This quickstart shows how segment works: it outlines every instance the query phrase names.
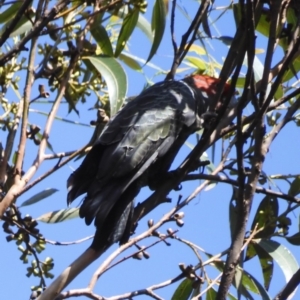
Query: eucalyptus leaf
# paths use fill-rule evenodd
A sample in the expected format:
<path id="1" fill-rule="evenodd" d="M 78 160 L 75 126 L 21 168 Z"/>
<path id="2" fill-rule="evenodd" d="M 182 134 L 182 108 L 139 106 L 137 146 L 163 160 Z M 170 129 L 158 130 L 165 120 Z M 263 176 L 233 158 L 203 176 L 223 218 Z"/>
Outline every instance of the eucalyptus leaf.
<path id="1" fill-rule="evenodd" d="M 113 50 L 112 45 L 109 38 L 108 34 L 105 28 L 100 24 L 96 22 L 94 22 L 92 27 L 90 31 L 93 37 L 96 41 L 100 48 L 104 55 L 113 56 Z"/>
<path id="2" fill-rule="evenodd" d="M 293 245 L 299 246 L 300 244 L 300 232 L 297 232 L 297 233 L 291 236 L 287 237 L 285 237 L 288 242 Z"/>
<path id="3" fill-rule="evenodd" d="M 287 283 L 290 279 L 299 268 L 298 262 L 292 254 L 286 247 L 275 241 L 267 239 L 256 239 L 252 241 L 254 242 L 258 245 L 272 257 L 277 263 L 283 272 L 286 279 Z"/>
<path id="4" fill-rule="evenodd" d="M 176 290 L 171 299 L 174 300 L 188 300 L 193 290 L 193 284 L 192 280 L 191 280 L 187 278 L 180 283 Z"/>
<path id="5" fill-rule="evenodd" d="M 58 189 L 52 188 L 47 188 L 49 189 L 45 189 L 45 190 L 38 193 L 28 199 L 21 204 L 20 207 L 28 206 L 38 202 L 50 196 L 58 191 Z"/>
<path id="6" fill-rule="evenodd" d="M 137 24 L 139 14 L 139 10 L 137 8 L 128 12 L 125 18 L 124 18 L 122 26 L 119 34 L 115 51 L 115 57 L 118 57 L 126 45 L 126 44 L 130 37 Z"/>
<path id="7" fill-rule="evenodd" d="M 215 300 L 217 296 L 217 292 L 212 288 L 211 288 L 207 291 L 206 296 L 206 300 Z"/>
<path id="8" fill-rule="evenodd" d="M 261 231 L 257 233 L 256 237 L 259 238 L 268 238 L 275 232 L 276 226 L 276 219 L 278 216 L 279 205 L 276 197 L 272 197 L 267 195 L 263 199 L 259 205 L 256 212 L 251 228 L 252 231 L 256 228 L 261 230 Z"/>
<path id="9" fill-rule="evenodd" d="M 126 65 L 130 67 L 131 69 L 139 71 L 142 71 L 142 67 L 141 66 L 138 62 L 138 61 L 131 57 L 123 53 L 122 52 L 119 56 L 119 59 L 123 61 Z"/>
<path id="10" fill-rule="evenodd" d="M 153 40 L 153 33 L 151 27 L 151 25 L 145 17 L 140 13 L 139 12 L 138 20 L 136 26 L 136 27 L 140 29 L 150 41 L 152 44 Z M 128 10 L 126 6 L 124 9 L 120 9 L 117 14 L 119 18 L 124 18 L 124 14 L 125 16 L 128 12 Z"/>
<path id="11" fill-rule="evenodd" d="M 108 89 L 110 104 L 110 111 L 111 117 L 116 114 L 123 104 L 127 91 L 127 77 L 125 71 L 116 59 L 112 57 L 104 56 L 89 56 L 84 58 L 84 60 L 88 60 L 103 77 L 107 85 Z"/>
<path id="12" fill-rule="evenodd" d="M 266 290 L 260 283 L 256 278 L 249 273 L 247 271 L 243 270 L 243 277 L 242 282 L 244 287 L 248 290 L 252 291 L 252 292 L 260 294 L 262 300 L 270 300 L 272 299 Z M 236 269 L 239 270 L 239 268 Z"/>
<path id="13" fill-rule="evenodd" d="M 76 218 L 79 216 L 79 208 L 66 208 L 68 209 L 64 209 L 56 211 L 46 213 L 36 219 L 37 220 L 46 223 L 58 223 L 66 221 L 71 219 Z"/>
<path id="14" fill-rule="evenodd" d="M 202 60 L 196 57 L 187 56 L 185 59 L 190 64 L 194 67 L 198 69 L 203 71 L 207 69 L 207 66 L 204 60 Z"/>
<path id="15" fill-rule="evenodd" d="M 16 14 L 22 5 L 22 2 L 20 1 L 18 1 L 13 4 L 9 6 L 9 8 L 0 14 L 0 24 L 4 24 L 13 18 Z"/>
<path id="16" fill-rule="evenodd" d="M 293 196 L 295 196 L 299 194 L 300 192 L 300 176 L 299 176 L 295 177 L 295 178 L 291 184 L 290 188 L 288 192 L 288 195 Z"/>
<path id="17" fill-rule="evenodd" d="M 271 280 L 273 277 L 274 265 L 273 258 L 265 251 L 258 246 L 259 245 L 254 244 L 254 247 L 255 249 L 260 262 L 261 267 L 264 279 L 264 286 L 266 290 L 268 290 L 271 282 Z"/>
<path id="18" fill-rule="evenodd" d="M 163 0 L 156 0 L 153 8 L 151 25 L 152 27 L 152 31 L 154 31 L 154 38 L 152 46 L 149 55 L 147 59 L 147 62 L 151 60 L 154 55 L 157 51 L 163 37 L 166 23 L 166 15 L 167 13 L 166 6 Z"/>

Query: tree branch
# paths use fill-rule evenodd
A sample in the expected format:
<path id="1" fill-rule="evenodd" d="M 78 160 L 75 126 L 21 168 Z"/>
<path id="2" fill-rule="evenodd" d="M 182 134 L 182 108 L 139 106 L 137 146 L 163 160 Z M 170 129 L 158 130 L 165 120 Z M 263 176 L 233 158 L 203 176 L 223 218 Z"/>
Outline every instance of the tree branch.
<path id="1" fill-rule="evenodd" d="M 35 160 L 32 165 L 25 174 L 25 175 L 14 183 L 8 192 L 0 203 L 0 219 L 6 210 L 15 200 L 21 193 L 25 186 L 35 173 L 45 158 L 43 157 L 47 142 L 50 132 L 51 127 L 64 94 L 66 86 L 77 60 L 79 54 L 76 54 L 70 62 L 70 64 L 67 70 L 64 78 L 62 82 L 55 102 L 53 105 L 50 113 L 44 130 L 43 137 L 40 144 L 37 156 Z"/>
<path id="2" fill-rule="evenodd" d="M 239 185 L 238 181 L 231 179 L 228 178 L 224 176 L 220 175 L 194 174 L 188 174 L 190 175 L 186 175 L 183 181 L 196 180 L 201 180 L 201 179 L 218 182 L 223 183 L 225 183 L 238 187 Z M 262 187 L 256 186 L 256 193 L 259 193 L 267 195 L 273 196 L 295 203 L 300 204 L 300 198 L 288 195 L 281 192 L 275 191 L 268 189 Z"/>
<path id="3" fill-rule="evenodd" d="M 202 0 L 198 10 L 189 28 L 188 29 L 182 37 L 179 49 L 176 48 L 176 51 L 174 51 L 174 57 L 171 69 L 167 76 L 165 80 L 169 80 L 174 78 L 176 71 L 178 67 L 179 66 L 195 40 L 196 35 L 199 27 L 202 21 L 204 14 L 206 14 L 209 6 L 212 2 L 208 0 Z M 188 41 L 189 38 L 192 33 L 192 36 L 189 42 Z M 173 41 L 173 37 L 172 36 L 172 41 Z M 174 47 L 174 43 L 173 43 L 173 47 Z"/>
<path id="4" fill-rule="evenodd" d="M 281 292 L 280 292 L 275 296 L 274 300 L 284 300 L 289 299 L 289 297 L 295 290 L 300 283 L 300 269 L 297 270 L 297 271 L 292 277 L 286 285 Z"/>

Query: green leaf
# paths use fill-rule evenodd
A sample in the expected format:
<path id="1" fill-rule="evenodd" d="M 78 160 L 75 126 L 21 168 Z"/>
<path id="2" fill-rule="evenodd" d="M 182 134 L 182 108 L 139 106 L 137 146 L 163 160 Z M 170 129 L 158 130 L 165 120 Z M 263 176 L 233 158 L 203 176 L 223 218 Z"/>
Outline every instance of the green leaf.
<path id="1" fill-rule="evenodd" d="M 13 37 L 18 36 L 32 29 L 32 24 L 29 20 L 29 18 L 34 19 L 35 13 L 31 10 L 26 16 L 22 16 L 18 22 L 15 26 L 13 30 L 10 34 L 10 37 Z M 6 15 L 4 15 L 4 20 L 8 20 L 7 24 L 0 29 L 0 36 L 3 34 L 6 28 L 10 24 L 12 20 L 11 19 L 15 16 L 16 12 L 13 10 Z M 19 3 L 15 3 L 17 4 L 12 5 L 9 9 L 1 14 L 0 15 L 0 23 L 4 23 L 2 18 L 1 15 L 6 13 L 10 8 Z M 19 2 L 20 4 L 21 6 L 21 2 Z"/>
<path id="2" fill-rule="evenodd" d="M 195 57 L 188 56 L 184 59 L 187 61 L 191 64 L 192 64 L 192 66 L 197 68 L 198 69 L 202 71 L 205 71 L 207 69 L 207 65 L 206 65 L 205 61 L 204 61 L 200 59 Z"/>
<path id="3" fill-rule="evenodd" d="M 255 244 L 254 243 L 254 247 L 258 256 L 260 263 L 264 279 L 264 286 L 266 290 L 268 290 L 270 285 L 271 280 L 273 275 L 274 264 L 273 259 L 270 255 Z"/>
<path id="4" fill-rule="evenodd" d="M 128 13 L 124 19 L 122 25 L 119 36 L 118 37 L 117 43 L 115 51 L 115 57 L 118 57 L 124 48 L 126 44 L 137 24 L 139 14 L 139 10 L 137 8 L 128 12 Z"/>
<path id="5" fill-rule="evenodd" d="M 244 88 L 245 86 L 245 81 L 246 83 L 245 77 L 241 77 L 237 79 L 236 87 L 239 88 Z M 231 80 L 228 81 L 231 82 Z"/>
<path id="6" fill-rule="evenodd" d="M 252 292 L 260 294 L 262 300 L 270 300 L 272 299 L 268 293 L 258 280 L 249 273 L 247 271 L 243 270 L 243 280 L 242 278 L 243 286 Z"/>
<path id="7" fill-rule="evenodd" d="M 282 270 L 286 279 L 287 283 L 293 275 L 299 268 L 298 262 L 297 261 L 289 250 L 284 246 L 277 242 L 271 240 L 263 239 L 256 239 L 252 241 L 254 242 L 270 255 L 277 263 Z"/>
<path id="8" fill-rule="evenodd" d="M 284 92 L 282 84 L 281 86 L 280 84 L 277 90 L 274 95 L 275 100 L 277 100 L 283 97 L 284 96 Z"/>
<path id="9" fill-rule="evenodd" d="M 136 60 L 129 56 L 123 53 L 119 55 L 119 59 L 123 61 L 126 65 L 130 67 L 131 69 L 139 71 L 142 71 L 142 67 L 141 66 Z"/>
<path id="10" fill-rule="evenodd" d="M 258 294 L 259 294 L 258 288 L 256 286 L 251 279 L 247 276 L 245 272 L 241 267 L 237 267 L 236 269 L 235 278 L 240 278 L 240 283 L 239 281 L 235 280 L 235 283 L 238 287 L 240 289 L 241 285 L 242 286 L 249 292 L 252 292 Z M 238 286 L 237 283 L 237 282 L 240 284 Z"/>
<path id="11" fill-rule="evenodd" d="M 45 189 L 45 190 L 38 193 L 28 199 L 21 204 L 20 207 L 22 207 L 26 206 L 31 205 L 40 201 L 50 196 L 56 192 L 58 191 L 58 189 L 52 188 L 47 188 L 49 189 Z"/>
<path id="12" fill-rule="evenodd" d="M 270 32 L 270 18 L 268 12 L 263 12 L 261 15 L 261 16 L 257 25 L 256 30 L 265 36 L 268 37 Z"/>
<path id="13" fill-rule="evenodd" d="M 151 60 L 154 55 L 157 51 L 163 37 L 166 23 L 166 16 L 167 12 L 166 10 L 166 6 L 163 0 L 156 0 L 153 8 L 151 25 L 152 27 L 152 31 L 154 31 L 154 38 L 152 46 L 149 55 L 147 59 L 147 62 Z"/>
<path id="14" fill-rule="evenodd" d="M 28 19 L 27 17 L 22 17 L 15 27 L 13 32 L 10 35 L 10 37 L 15 37 L 21 35 L 26 32 L 30 31 L 32 28 L 32 24 Z M 31 14 L 32 18 L 34 18 L 34 14 Z"/>
<path id="15" fill-rule="evenodd" d="M 194 44 L 193 43 L 189 49 L 189 52 L 194 52 L 198 55 L 207 55 L 207 54 L 206 50 L 202 47 L 198 45 Z"/>
<path id="16" fill-rule="evenodd" d="M 206 300 L 215 300 L 217 295 L 217 292 L 212 288 L 211 288 L 207 291 L 206 296 Z"/>
<path id="17" fill-rule="evenodd" d="M 103 56 L 88 56 L 83 59 L 91 62 L 98 72 L 100 72 L 103 77 L 104 78 L 108 88 L 109 97 L 110 101 L 110 115 L 111 117 L 116 114 L 118 110 L 122 107 L 127 91 L 127 77 L 125 72 L 122 67 L 115 58 L 111 57 Z"/>
<path id="18" fill-rule="evenodd" d="M 55 153 L 55 152 L 52 145 L 49 141 L 49 139 L 47 139 L 46 145 L 49 150 L 53 153 Z M 36 135 L 40 141 L 43 139 L 43 136 L 39 131 Z"/>
<path id="19" fill-rule="evenodd" d="M 189 279 L 187 278 L 183 280 L 177 288 L 171 299 L 174 300 L 188 300 L 193 290 L 193 282 Z"/>
<path id="20" fill-rule="evenodd" d="M 288 242 L 293 245 L 299 246 L 300 244 L 300 232 L 297 233 L 289 237 L 285 237 Z"/>
<path id="21" fill-rule="evenodd" d="M 257 253 L 253 243 L 250 243 L 247 248 L 245 259 L 245 261 L 247 261 L 251 259 L 256 256 Z"/>
<path id="22" fill-rule="evenodd" d="M 255 300 L 250 293 L 242 283 L 239 287 L 236 283 L 234 279 L 233 283 L 234 287 L 238 290 L 239 294 L 239 300 L 241 297 L 240 298 L 241 294 L 244 298 L 244 299 L 251 300 Z"/>
<path id="23" fill-rule="evenodd" d="M 146 62 L 148 67 L 154 68 L 153 69 L 158 71 L 158 72 L 163 74 L 167 74 L 167 71 L 166 71 L 162 69 L 158 66 L 150 62 L 147 63 L 146 61 L 146 60 L 137 56 L 131 54 L 127 52 L 123 51 L 122 56 L 123 54 L 126 55 L 128 57 L 133 59 L 140 63 L 145 64 L 146 64 Z"/>
<path id="24" fill-rule="evenodd" d="M 9 8 L 2 13 L 0 15 L 0 24 L 3 24 L 7 22 L 13 18 L 16 14 L 22 5 L 22 2 L 20 1 L 18 1 L 13 4 L 9 6 Z"/>
<path id="25" fill-rule="evenodd" d="M 150 41 L 152 44 L 153 40 L 153 35 L 150 23 L 148 21 L 141 13 L 139 13 L 138 20 L 136 26 L 138 28 L 143 32 Z M 124 9 L 120 9 L 117 13 L 118 17 L 123 18 L 128 12 L 128 10 L 126 6 Z"/>
<path id="26" fill-rule="evenodd" d="M 276 220 L 278 216 L 278 201 L 276 197 L 272 197 L 267 195 L 263 199 L 258 207 L 257 211 L 252 224 L 251 229 L 253 231 L 257 225 L 257 229 L 263 229 L 255 235 L 258 238 L 268 238 L 275 232 L 276 226 Z"/>
<path id="27" fill-rule="evenodd" d="M 100 24 L 102 23 L 94 22 L 92 27 L 91 28 L 91 33 L 93 37 L 94 38 L 104 54 L 112 57 L 113 55 L 113 50 L 112 45 L 107 32 L 105 28 Z"/>
<path id="28" fill-rule="evenodd" d="M 295 77 L 297 78 L 297 73 L 299 72 L 300 68 L 300 58 L 298 57 L 296 57 L 292 63 L 291 63 L 289 67 L 285 73 L 285 74 L 282 80 L 282 83 L 287 81 Z"/>
<path id="29" fill-rule="evenodd" d="M 269 37 L 270 31 L 270 26 L 271 22 L 270 19 L 270 15 L 271 11 L 265 9 L 261 11 L 261 15 L 260 16 L 259 21 L 257 24 L 256 30 L 262 34 L 267 37 Z M 279 39 L 279 45 L 285 50 L 287 49 L 288 45 L 288 41 L 287 37 L 283 37 Z M 279 33 L 281 32 L 281 25 L 279 25 L 277 29 L 277 34 L 279 37 Z"/>
<path id="30" fill-rule="evenodd" d="M 300 192 L 300 176 L 297 176 L 291 184 L 290 188 L 288 192 L 288 195 L 293 196 L 295 196 L 299 194 Z"/>
<path id="31" fill-rule="evenodd" d="M 239 266 L 236 268 L 236 272 L 238 275 L 238 277 L 242 277 L 242 283 L 241 285 L 237 287 L 236 276 L 233 282 L 234 287 L 239 289 L 239 291 L 244 297 L 246 299 L 254 300 L 254 299 L 249 292 L 249 291 L 253 292 L 257 294 L 260 294 L 263 300 L 271 300 L 271 299 L 267 292 L 261 284 L 249 273 L 240 267 Z M 216 261 L 213 266 L 215 266 L 218 270 L 223 271 L 225 263 L 225 262 Z"/>
<path id="32" fill-rule="evenodd" d="M 227 36 L 221 36 L 217 38 L 218 40 L 222 41 L 225 45 L 230 46 L 233 40 L 233 37 Z"/>
<path id="33" fill-rule="evenodd" d="M 46 223 L 57 223 L 76 218 L 79 216 L 79 208 L 67 208 L 69 209 L 64 209 L 56 211 L 46 213 L 36 219 L 37 220 Z"/>

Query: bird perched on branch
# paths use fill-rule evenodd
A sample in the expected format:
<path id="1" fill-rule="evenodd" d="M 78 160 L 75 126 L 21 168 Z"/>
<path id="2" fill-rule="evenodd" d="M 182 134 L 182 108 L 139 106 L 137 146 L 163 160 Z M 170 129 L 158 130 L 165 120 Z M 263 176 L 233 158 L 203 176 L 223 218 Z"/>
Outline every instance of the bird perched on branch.
<path id="1" fill-rule="evenodd" d="M 166 175 L 178 151 L 190 134 L 205 126 L 210 116 L 214 116 L 216 111 L 224 99 L 220 99 L 215 108 L 211 107 L 211 99 L 218 91 L 219 79 L 202 75 L 192 75 L 180 81 L 167 81 L 158 83 L 145 90 L 138 96 L 125 105 L 123 109 L 110 119 L 99 138 L 85 158 L 80 166 L 69 178 L 67 183 L 68 191 L 68 204 L 82 194 L 86 194 L 79 211 L 80 217 L 85 218 L 85 222 L 89 225 L 94 221 L 96 228 L 95 236 L 91 246 L 63 271 L 48 288 L 44 291 L 39 300 L 54 300 L 64 288 L 83 270 L 100 256 L 109 246 L 115 242 L 125 243 L 129 238 L 133 211 L 133 200 L 143 186 L 147 185 L 154 190 L 158 187 L 158 180 Z M 228 84 L 224 87 L 222 98 L 227 97 L 230 89 Z"/>
<path id="2" fill-rule="evenodd" d="M 167 173 L 176 155 L 188 136 L 204 126 L 207 118 L 210 97 L 216 93 L 218 87 L 219 79 L 203 75 L 192 75 L 180 81 L 164 81 L 151 86 L 127 104 L 110 120 L 97 141 L 89 152 L 80 166 L 69 178 L 67 183 L 68 189 L 68 205 L 81 194 L 86 194 L 79 211 L 80 217 L 85 219 L 86 224 L 90 225 L 94 219 L 96 233 L 91 248 L 97 251 L 103 252 L 112 244 L 116 242 L 125 243 L 129 240 L 133 208 L 133 200 L 143 186 L 147 185 L 154 190 L 157 186 L 157 179 Z M 224 89 L 222 97 L 226 96 L 229 90 L 228 83 Z"/>

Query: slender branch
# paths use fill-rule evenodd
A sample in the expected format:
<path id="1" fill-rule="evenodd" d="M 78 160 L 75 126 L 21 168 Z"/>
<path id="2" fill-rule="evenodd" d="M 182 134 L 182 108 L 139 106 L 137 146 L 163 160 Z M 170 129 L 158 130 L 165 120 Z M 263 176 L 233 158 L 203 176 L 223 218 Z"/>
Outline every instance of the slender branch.
<path id="1" fill-rule="evenodd" d="M 275 296 L 274 300 L 282 300 L 289 299 L 290 296 L 295 290 L 300 283 L 300 269 L 297 270 L 297 271 L 288 282 L 282 291 L 281 291 Z"/>
<path id="2" fill-rule="evenodd" d="M 108 298 L 104 298 L 100 296 L 94 294 L 89 288 L 74 290 L 69 291 L 61 294 L 61 298 L 67 298 L 84 295 L 92 299 L 119 300 L 123 300 L 132 298 L 141 295 L 147 295 L 155 299 L 162 299 L 152 291 L 163 288 L 172 284 L 180 280 L 186 276 L 183 272 L 175 277 L 158 284 L 153 285 L 149 287 L 132 292 L 126 293 Z M 210 258 L 210 259 L 205 262 L 193 267 L 193 270 L 196 270 L 204 266 L 212 263 L 228 252 L 228 249 Z M 254 230 L 249 238 L 247 239 L 242 248 L 242 252 L 253 238 L 258 231 Z M 219 279 L 223 273 L 220 273 L 217 278 Z M 213 285 L 212 283 L 205 291 L 206 291 Z M 204 292 L 200 293 L 203 294 Z M 182 239 L 177 239 L 180 240 Z M 192 298 L 195 299 L 197 298 Z"/>
<path id="3" fill-rule="evenodd" d="M 9 130 L 7 137 L 5 147 L 4 154 L 1 161 L 0 159 L 0 189 L 2 192 L 2 187 L 3 187 L 6 180 L 7 172 L 7 166 L 12 152 L 13 146 L 15 139 L 17 130 L 19 126 L 21 116 L 22 112 L 21 106 L 19 105 L 17 114 L 16 115 L 14 119 L 12 128 L 7 129 Z"/>
<path id="4" fill-rule="evenodd" d="M 275 80 L 272 84 L 270 91 L 267 98 L 264 103 L 262 109 L 262 111 L 266 111 L 269 107 L 270 103 L 274 97 L 274 95 L 282 81 L 283 78 L 290 65 L 295 57 L 299 53 L 300 41 L 300 36 L 299 38 L 300 30 L 300 26 L 298 26 L 295 31 L 294 33 L 294 37 L 291 42 L 287 50 L 287 52 L 284 58 L 281 69 L 279 71 Z"/>
<path id="5" fill-rule="evenodd" d="M 173 48 L 174 53 L 174 57 L 178 56 L 177 55 L 178 50 L 175 36 L 175 32 L 174 28 L 175 24 L 175 11 L 177 3 L 177 0 L 173 0 L 172 2 L 171 19 L 170 29 L 171 31 L 171 37 Z"/>
<path id="6" fill-rule="evenodd" d="M 174 230 L 173 232 L 167 235 L 161 237 L 160 236 L 158 240 L 147 246 L 142 248 L 139 250 L 129 255 L 124 257 L 118 261 L 112 264 L 105 269 L 103 273 L 107 272 L 109 270 L 119 264 L 131 258 L 137 254 L 146 250 L 154 246 L 159 243 L 163 242 L 167 239 L 175 235 L 178 231 L 179 230 Z"/>
<path id="7" fill-rule="evenodd" d="M 87 19 L 86 15 L 82 17 L 80 17 L 73 21 L 65 25 L 56 27 L 56 28 L 47 29 L 40 33 L 41 36 L 46 35 L 57 32 L 60 30 L 62 30 L 68 27 L 79 23 Z M 95 11 L 90 14 L 89 13 L 89 17 L 95 16 L 100 13 L 112 9 L 118 4 L 122 2 L 124 0 L 116 0 L 109 3 L 105 6 L 101 7 L 98 11 Z M 103 18 L 103 21 L 109 19 L 110 17 L 109 15 L 107 18 Z"/>
<path id="8" fill-rule="evenodd" d="M 66 246 L 70 245 L 77 244 L 84 242 L 93 238 L 95 236 L 93 235 L 89 236 L 75 241 L 67 242 L 51 241 L 53 240 L 46 239 L 42 236 L 34 233 L 26 228 L 26 226 L 22 226 L 19 222 L 11 218 L 9 218 L 5 216 L 4 215 L 2 219 L 5 221 L 10 222 L 11 222 L 15 225 L 22 231 L 26 233 L 31 236 L 37 240 L 42 240 L 49 244 L 53 245 L 62 246 Z"/>
<path id="9" fill-rule="evenodd" d="M 63 166 L 69 162 L 78 155 L 84 152 L 88 147 L 88 145 L 87 145 L 82 148 L 76 151 L 66 159 L 63 161 L 58 163 L 53 167 L 40 176 L 32 182 L 28 184 L 19 192 L 17 196 L 19 196 L 21 195 L 30 189 L 38 183 L 56 171 Z"/>
<path id="10" fill-rule="evenodd" d="M 231 179 L 221 175 L 217 175 L 197 174 L 188 174 L 190 175 L 186 175 L 183 181 L 196 180 L 202 179 L 212 181 L 218 182 L 225 183 L 235 186 L 239 186 L 239 185 L 238 181 Z M 287 200 L 291 202 L 300 204 L 300 198 L 288 195 L 281 192 L 275 191 L 268 189 L 262 187 L 256 186 L 256 193 L 261 193 L 267 195 L 274 196 Z"/>
<path id="11" fill-rule="evenodd" d="M 267 112 L 277 109 L 283 104 L 287 102 L 291 99 L 295 97 L 300 94 L 300 88 L 299 88 L 294 91 L 290 93 L 291 94 L 285 96 L 273 103 L 268 106 Z M 237 129 L 237 124 L 233 124 L 235 125 L 224 126 L 222 129 L 220 134 L 222 137 L 232 132 Z M 255 112 L 250 115 L 243 118 L 242 122 L 242 126 L 244 126 L 253 122 L 257 115 Z"/>
<path id="12" fill-rule="evenodd" d="M 0 219 L 8 207 L 15 201 L 16 197 L 20 195 L 25 186 L 35 173 L 43 161 L 44 159 L 43 155 L 45 150 L 50 132 L 51 127 L 64 94 L 67 83 L 74 68 L 77 59 L 79 54 L 78 53 L 71 58 L 70 64 L 67 70 L 64 78 L 62 82 L 55 102 L 53 105 L 46 123 L 42 139 L 39 148 L 38 154 L 35 160 L 32 165 L 25 174 L 22 178 L 14 183 L 6 195 L 0 203 Z"/>
<path id="13" fill-rule="evenodd" d="M 60 159 L 67 156 L 70 156 L 77 152 L 78 151 L 66 151 L 68 152 L 64 152 L 49 154 L 45 154 L 44 156 L 44 160 L 50 160 L 59 158 Z"/>
<path id="14" fill-rule="evenodd" d="M 194 300 L 201 299 L 204 294 L 218 282 L 220 278 L 223 274 L 223 272 L 222 272 L 213 280 L 212 280 L 210 284 L 202 291 L 201 292 L 200 294 L 192 298 L 191 300 Z"/>
<path id="15" fill-rule="evenodd" d="M 191 200 L 195 198 L 199 192 L 203 190 L 209 183 L 209 181 L 206 181 L 199 186 L 199 187 L 195 189 L 193 193 L 183 201 L 179 203 L 166 214 L 155 224 L 146 231 L 134 238 L 124 245 L 123 245 L 110 255 L 102 264 L 94 274 L 89 284 L 89 289 L 93 291 L 94 285 L 95 287 L 96 282 L 103 273 L 108 267 L 115 258 L 117 256 L 121 253 L 126 249 L 144 238 L 149 236 L 156 230 L 169 220 L 174 214 L 188 204 Z M 216 174 L 222 170 L 222 163 L 214 170 L 213 174 Z"/>
<path id="16" fill-rule="evenodd" d="M 21 178 L 22 168 L 25 152 L 26 143 L 27 137 L 28 111 L 29 107 L 29 103 L 31 95 L 32 86 L 35 79 L 34 74 L 34 68 L 35 58 L 37 43 L 38 38 L 35 35 L 32 39 L 31 47 L 30 51 L 28 68 L 25 86 L 24 94 L 24 98 L 21 100 L 20 105 L 22 108 L 22 120 L 20 137 L 19 144 L 18 148 L 14 174 L 15 175 L 14 182 L 16 183 Z"/>
<path id="17" fill-rule="evenodd" d="M 271 9 L 270 16 L 271 16 L 269 33 L 267 50 L 264 65 L 264 69 L 262 79 L 260 85 L 260 89 L 259 106 L 261 107 L 265 101 L 265 98 L 267 87 L 269 80 L 269 74 L 271 69 L 271 65 L 273 57 L 274 49 L 277 39 L 277 30 L 279 21 L 281 6 L 281 1 L 273 1 L 275 2 L 271 5 Z"/>
<path id="18" fill-rule="evenodd" d="M 203 0 L 200 5 L 198 10 L 190 26 L 183 36 L 182 35 L 181 43 L 179 48 L 178 50 L 176 45 L 176 53 L 174 50 L 174 57 L 171 69 L 166 78 L 166 80 L 168 80 L 173 79 L 177 69 L 179 65 L 180 65 L 186 54 L 195 40 L 196 35 L 199 27 L 202 21 L 203 16 L 207 13 L 208 8 L 211 3 L 211 1 L 207 0 Z M 189 36 L 193 33 L 192 37 L 188 43 Z M 173 39 L 173 34 L 172 37 Z M 173 46 L 174 48 L 174 43 Z"/>
<path id="19" fill-rule="evenodd" d="M 282 120 L 275 126 L 273 128 L 271 132 L 268 136 L 265 141 L 264 146 L 267 150 L 270 146 L 270 145 L 275 138 L 278 134 L 289 121 L 291 121 L 292 117 L 296 111 L 300 108 L 300 96 L 289 108 Z"/>
<path id="20" fill-rule="evenodd" d="M 257 182 L 260 174 L 264 158 L 266 153 L 262 152 L 261 147 L 264 135 L 264 128 L 263 117 L 257 120 L 257 126 L 255 132 L 255 141 L 254 160 L 250 176 L 248 177 L 247 184 L 245 184 L 245 176 L 241 169 L 238 174 L 242 178 L 238 178 L 239 186 L 239 192 L 237 196 L 236 207 L 237 205 L 238 214 L 235 229 L 232 235 L 232 240 L 221 280 L 216 299 L 221 300 L 225 299 L 233 279 L 236 267 L 239 262 L 245 234 L 246 227 Z M 240 28 L 245 28 L 245 36 L 251 42 L 247 44 L 248 50 L 248 55 L 253 55 L 255 47 L 254 24 L 255 9 L 252 1 L 247 1 L 247 16 L 241 21 L 246 24 L 240 24 Z M 242 152 L 243 144 L 242 145 L 243 139 L 242 128 L 238 128 L 237 139 L 240 137 L 242 141 L 238 141 L 236 146 L 237 150 L 237 154 L 239 156 L 239 168 L 243 168 L 243 156 Z M 252 71 L 247 72 L 247 84 L 251 83 Z M 243 92 L 245 99 L 248 92 L 247 90 Z M 241 126 L 241 118 L 240 121 L 238 119 L 238 125 Z M 238 113 L 242 113 L 241 108 Z"/>

